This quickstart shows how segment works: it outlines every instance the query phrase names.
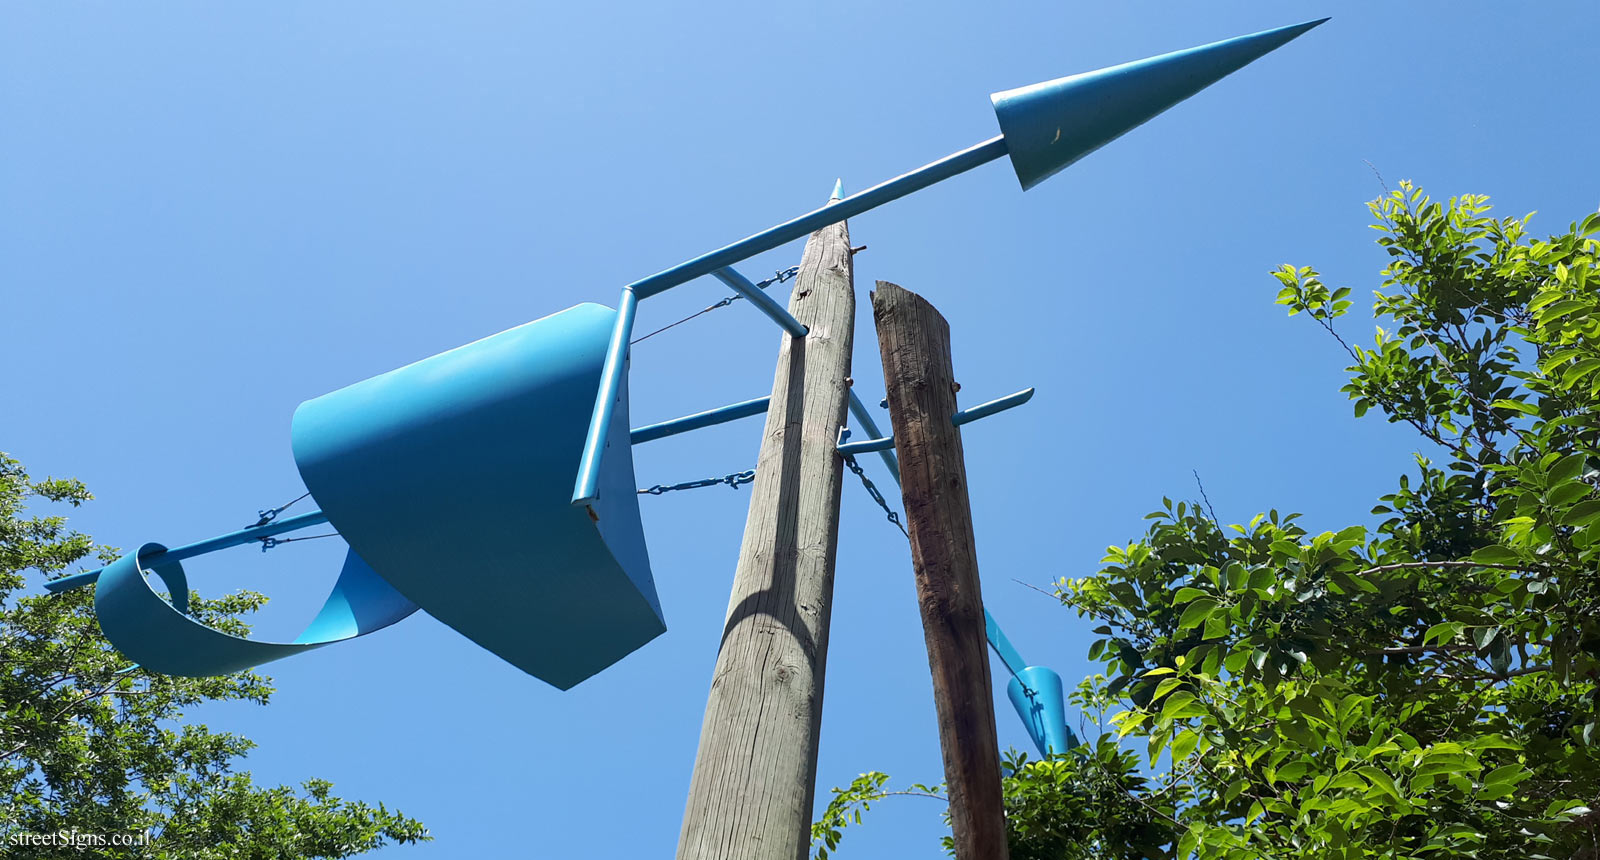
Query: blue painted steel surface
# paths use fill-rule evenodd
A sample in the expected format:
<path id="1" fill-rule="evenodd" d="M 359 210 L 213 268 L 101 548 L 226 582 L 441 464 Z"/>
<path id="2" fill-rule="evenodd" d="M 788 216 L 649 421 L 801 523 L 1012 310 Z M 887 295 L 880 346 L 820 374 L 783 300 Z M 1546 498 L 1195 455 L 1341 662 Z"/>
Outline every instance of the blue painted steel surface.
<path id="1" fill-rule="evenodd" d="M 102 569 L 95 595 L 96 614 L 103 633 L 122 654 L 148 670 L 174 676 L 207 676 L 231 673 L 390 626 L 413 613 L 419 608 L 378 576 L 353 552 L 347 553 L 345 564 L 331 594 L 314 620 L 295 641 L 283 643 L 248 640 L 205 626 L 187 614 L 187 585 L 183 568 L 161 544 L 149 543 Z M 149 568 L 162 579 L 171 598 L 165 600 L 148 584 L 140 563 L 166 555 L 168 559 Z"/>
<path id="2" fill-rule="evenodd" d="M 737 271 L 728 266 L 712 271 L 712 275 L 734 290 L 748 300 L 793 337 L 805 337 L 809 330 L 788 312 L 783 306 Z"/>
<path id="3" fill-rule="evenodd" d="M 654 440 L 728 422 L 742 418 L 764 413 L 769 409 L 770 396 L 741 402 L 655 424 L 633 429 L 630 434 L 630 441 L 635 445 Z"/>
<path id="4" fill-rule="evenodd" d="M 1006 636 L 997 621 L 989 611 L 985 609 L 986 636 L 992 648 L 1011 674 L 1015 676 L 1025 668 L 1027 664 Z"/>
<path id="5" fill-rule="evenodd" d="M 320 510 L 253 527 L 168 550 L 143 558 L 142 563 L 146 569 L 163 566 L 167 563 L 184 560 L 219 550 L 243 545 L 259 540 L 327 522 L 327 518 Z M 98 580 L 104 569 L 102 568 L 46 582 L 47 591 L 57 593 L 88 585 Z"/>
<path id="6" fill-rule="evenodd" d="M 714 272 L 996 159 L 1007 153 L 1025 190 L 1231 72 L 1322 22 L 1318 21 L 1261 33 L 1106 69 L 998 93 L 991 96 L 1003 134 L 840 200 L 843 180 L 837 181 L 833 197 L 823 207 L 638 281 L 625 288 L 621 308 L 630 332 L 634 300 L 648 298 L 701 276 Z M 621 382 L 613 372 L 627 346 L 621 321 L 611 346 L 617 362 L 609 362 L 595 401 L 594 414 L 572 502 L 583 506 L 595 500 L 600 447 Z M 754 295 L 746 294 L 782 325 L 790 325 Z"/>
<path id="7" fill-rule="evenodd" d="M 1087 155 L 1217 81 L 1327 20 L 1323 19 L 1236 38 L 1121 65 L 996 93 L 991 97 L 1017 177 L 1025 191 Z"/>
<path id="8" fill-rule="evenodd" d="M 295 413 L 291 435 L 300 475 L 334 527 L 384 579 L 432 615 L 514 665 L 562 689 L 573 687 L 665 631 L 645 547 L 627 430 L 626 356 L 614 370 L 622 382 L 605 442 L 614 452 L 599 471 L 593 508 L 571 507 L 567 490 L 583 447 L 595 387 L 611 369 L 608 339 L 623 326 L 612 309 L 586 303 L 303 403 Z"/>
<path id="9" fill-rule="evenodd" d="M 842 456 L 852 456 L 863 453 L 883 452 L 893 450 L 894 446 L 894 441 L 892 437 L 881 437 L 883 438 L 868 439 L 856 442 L 848 442 L 839 444 L 836 450 Z"/>
<path id="10" fill-rule="evenodd" d="M 1008 682 L 1008 696 L 1041 756 L 1064 753 L 1074 747 L 1073 736 L 1065 722 L 1065 710 L 1062 681 L 1059 675 L 1047 667 L 1025 667 Z"/>
<path id="11" fill-rule="evenodd" d="M 958 411 L 952 417 L 952 423 L 958 427 L 1023 404 L 1031 400 L 1035 390 L 1030 388 L 968 409 Z M 882 452 L 894 449 L 893 437 L 878 437 L 838 445 L 837 450 L 843 456 L 852 456 L 859 453 Z M 898 481 L 898 467 L 891 460 L 887 460 Z M 877 427 L 863 427 L 873 434 L 877 433 Z M 865 425 L 872 423 L 868 418 L 861 423 Z M 860 409 L 860 413 L 865 413 L 864 404 Z"/>
<path id="12" fill-rule="evenodd" d="M 861 426 L 866 435 L 876 438 L 884 435 L 875 422 L 870 412 L 852 388 L 849 393 L 849 409 Z M 891 449 L 885 449 L 879 452 L 881 458 L 893 477 L 897 485 L 900 483 L 900 473 L 896 456 Z"/>
<path id="13" fill-rule="evenodd" d="M 613 328 L 608 341 L 592 412 L 579 463 L 571 504 L 588 508 L 591 516 L 598 516 L 594 503 L 599 498 L 603 452 L 610 438 L 613 417 L 619 405 L 625 408 L 625 388 L 631 335 L 636 315 L 639 296 L 630 286 L 622 290 Z M 630 486 L 628 492 L 631 497 L 635 489 Z"/>
<path id="14" fill-rule="evenodd" d="M 1006 153 L 1006 143 L 1000 136 L 989 140 L 837 201 L 831 201 L 823 207 L 633 283 L 630 287 L 643 299 L 807 235 L 818 229 L 844 220 L 998 158 Z"/>
<path id="15" fill-rule="evenodd" d="M 952 416 L 952 423 L 958 427 L 972 422 L 1024 404 L 1030 401 L 1036 391 L 1033 387 L 1007 396 L 959 411 Z"/>

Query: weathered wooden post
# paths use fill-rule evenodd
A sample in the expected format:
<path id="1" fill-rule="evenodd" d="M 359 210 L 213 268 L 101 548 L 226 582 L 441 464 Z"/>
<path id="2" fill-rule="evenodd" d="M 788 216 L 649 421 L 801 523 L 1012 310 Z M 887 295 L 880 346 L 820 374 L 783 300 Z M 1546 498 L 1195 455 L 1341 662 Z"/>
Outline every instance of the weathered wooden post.
<path id="1" fill-rule="evenodd" d="M 803 860 L 808 854 L 838 531 L 843 462 L 834 450 L 847 407 L 855 302 L 848 228 L 842 221 L 815 231 L 807 243 L 788 310 L 809 329 L 805 337 L 785 337 L 781 347 L 742 546 L 700 739 L 677 855 L 680 860 Z"/>
<path id="2" fill-rule="evenodd" d="M 894 284 L 880 280 L 871 297 L 899 466 L 919 601 L 931 669 L 957 860 L 1004 860 L 1008 857 L 999 757 L 986 646 L 985 623 L 960 431 L 950 420 L 958 409 L 947 322 L 925 299 Z"/>

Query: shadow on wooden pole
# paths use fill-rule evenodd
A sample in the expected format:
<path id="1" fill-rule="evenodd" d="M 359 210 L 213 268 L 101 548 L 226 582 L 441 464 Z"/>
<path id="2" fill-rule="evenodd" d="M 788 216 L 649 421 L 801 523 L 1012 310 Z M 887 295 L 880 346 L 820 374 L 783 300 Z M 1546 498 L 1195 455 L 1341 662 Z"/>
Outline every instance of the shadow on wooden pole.
<path id="1" fill-rule="evenodd" d="M 808 857 L 844 464 L 835 451 L 847 404 L 855 306 L 848 228 L 843 222 L 815 231 L 806 246 L 788 310 L 809 330 L 806 337 L 783 337 L 732 594 L 709 696 L 677 853 L 678 860 L 803 860 Z"/>

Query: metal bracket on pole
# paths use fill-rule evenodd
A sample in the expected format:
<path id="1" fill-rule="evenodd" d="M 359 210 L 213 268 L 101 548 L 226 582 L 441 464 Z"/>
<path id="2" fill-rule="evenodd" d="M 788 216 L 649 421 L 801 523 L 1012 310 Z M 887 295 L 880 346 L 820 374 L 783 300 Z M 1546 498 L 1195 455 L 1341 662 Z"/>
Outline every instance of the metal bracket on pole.
<path id="1" fill-rule="evenodd" d="M 710 273 L 752 303 L 793 337 L 805 337 L 808 331 L 807 327 L 794 318 L 785 308 L 746 277 L 730 267 L 723 267 Z"/>
<path id="2" fill-rule="evenodd" d="M 1030 388 L 974 407 L 959 411 L 952 416 L 952 423 L 961 426 L 1029 402 L 1036 389 Z M 887 436 L 840 444 L 837 449 L 841 455 L 852 455 L 862 453 L 887 451 L 894 447 L 893 436 Z M 878 432 L 876 426 L 869 426 L 870 420 L 863 420 L 863 429 L 876 436 Z M 898 467 L 891 467 L 895 473 L 898 481 Z M 866 413 L 863 405 L 859 413 Z M 857 414 L 859 420 L 863 415 Z"/>

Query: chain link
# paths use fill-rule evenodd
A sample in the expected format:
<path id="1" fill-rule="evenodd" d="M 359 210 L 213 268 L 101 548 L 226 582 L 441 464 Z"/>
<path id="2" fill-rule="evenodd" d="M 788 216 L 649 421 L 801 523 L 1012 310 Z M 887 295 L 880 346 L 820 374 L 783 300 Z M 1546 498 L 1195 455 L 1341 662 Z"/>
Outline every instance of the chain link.
<path id="1" fill-rule="evenodd" d="M 744 484 L 752 483 L 755 478 L 756 470 L 748 470 L 722 476 L 678 483 L 671 485 L 658 485 L 648 488 L 638 489 L 638 494 L 660 495 L 666 492 L 695 489 L 725 484 L 731 488 L 735 489 Z"/>
<path id="2" fill-rule="evenodd" d="M 871 497 L 886 513 L 888 521 L 893 524 L 909 539 L 909 535 L 901 521 L 898 513 L 889 506 L 885 498 L 866 474 L 864 470 L 857 462 L 854 456 L 846 455 L 844 461 L 846 465 L 860 480 Z"/>

